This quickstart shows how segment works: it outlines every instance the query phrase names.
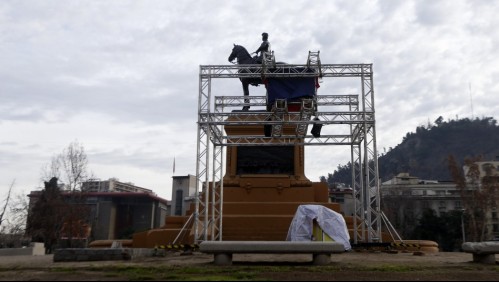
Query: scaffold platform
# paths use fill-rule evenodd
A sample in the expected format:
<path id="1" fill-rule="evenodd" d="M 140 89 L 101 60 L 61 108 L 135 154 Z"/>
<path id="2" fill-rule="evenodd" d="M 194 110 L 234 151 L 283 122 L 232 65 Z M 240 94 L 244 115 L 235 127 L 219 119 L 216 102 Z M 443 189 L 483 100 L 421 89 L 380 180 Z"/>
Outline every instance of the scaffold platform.
<path id="1" fill-rule="evenodd" d="M 223 223 L 222 219 L 224 158 L 224 149 L 230 146 L 290 146 L 294 145 L 335 146 L 342 145 L 351 147 L 351 156 L 354 196 L 361 202 L 355 206 L 354 226 L 355 230 L 353 242 L 377 242 L 381 236 L 381 221 L 376 139 L 372 64 L 321 64 L 318 52 L 309 52 L 309 57 L 306 64 L 246 65 L 201 65 L 199 72 L 197 157 L 196 167 L 197 189 L 194 231 L 195 243 L 207 240 L 223 240 L 222 229 Z M 320 87 L 315 95 L 293 101 L 277 100 L 269 105 L 268 96 L 228 96 L 216 94 L 223 91 L 214 88 L 213 80 L 224 79 L 257 78 L 267 79 L 276 78 L 298 78 L 300 77 L 312 77 L 322 81 L 349 78 L 353 85 L 348 93 L 321 93 Z M 260 126 L 267 129 L 265 134 L 245 135 L 227 135 L 225 129 L 232 126 Z M 315 126 L 322 127 L 322 134 L 312 134 L 309 130 Z M 202 202 L 200 194 L 208 190 L 213 194 L 204 196 Z M 241 107 L 250 105 L 251 110 L 242 111 Z M 218 189 L 206 189 L 212 184 Z M 291 132 L 283 128 L 295 128 Z M 298 107 L 290 107 L 294 102 Z"/>

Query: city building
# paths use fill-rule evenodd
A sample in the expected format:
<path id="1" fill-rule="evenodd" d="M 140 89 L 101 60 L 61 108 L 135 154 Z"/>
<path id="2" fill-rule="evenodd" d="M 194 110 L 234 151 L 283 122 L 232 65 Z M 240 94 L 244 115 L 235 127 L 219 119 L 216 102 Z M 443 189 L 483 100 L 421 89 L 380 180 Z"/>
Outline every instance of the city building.
<path id="1" fill-rule="evenodd" d="M 65 202 L 71 205 L 79 205 L 83 207 L 87 216 L 86 223 L 81 223 L 90 226 L 90 238 L 85 238 L 89 241 L 98 240 L 107 240 L 131 238 L 133 233 L 160 227 L 164 224 L 167 213 L 167 200 L 159 197 L 149 189 L 142 188 L 129 183 L 120 182 L 113 178 L 105 181 L 93 180 L 82 183 L 82 192 L 77 194 L 77 198 L 75 201 L 75 194 L 68 191 L 61 191 Z M 30 206 L 31 208 L 38 199 L 43 191 L 32 191 L 28 196 L 30 199 Z"/>
<path id="2" fill-rule="evenodd" d="M 421 217 L 424 210 L 429 209 L 433 210 L 436 216 L 440 216 L 444 213 L 452 211 L 459 211 L 464 217 L 466 212 L 461 192 L 454 182 L 448 182 L 432 180 L 424 180 L 417 177 L 411 176 L 407 173 L 401 173 L 392 179 L 382 183 L 380 189 L 382 204 L 382 210 L 387 216 L 391 222 L 400 233 L 407 235 L 411 234 Z M 497 207 L 499 200 L 497 191 L 495 195 L 490 195 L 493 203 L 495 203 L 485 217 L 485 234 L 484 238 L 488 240 L 499 238 L 499 221 Z M 481 174 L 480 181 L 487 177 L 495 177 L 495 184 L 499 183 L 497 174 L 499 162 L 480 162 L 479 165 Z M 468 168 L 464 168 L 465 175 Z M 495 176 L 490 172 L 496 172 Z M 466 188 L 471 189 L 471 186 Z"/>
<path id="3" fill-rule="evenodd" d="M 463 209 L 460 193 L 454 182 L 445 182 L 433 180 L 423 180 L 405 173 L 399 173 L 396 177 L 381 184 L 381 194 L 383 210 L 392 221 L 394 219 L 395 223 L 400 223 L 411 224 L 416 223 L 425 209 L 431 209 L 435 211 L 437 216 L 450 211 Z"/>
<path id="4" fill-rule="evenodd" d="M 351 216 L 355 214 L 354 205 L 354 194 L 352 188 L 342 183 L 335 183 L 334 186 L 329 188 L 329 196 L 330 202 L 334 203 L 338 203 L 340 205 L 342 214 L 346 215 Z M 357 201 L 357 206 L 361 202 Z"/>
<path id="5" fill-rule="evenodd" d="M 98 179 L 93 179 L 86 181 L 82 183 L 82 192 L 138 192 L 143 193 L 154 194 L 152 190 L 136 186 L 132 183 L 128 182 L 121 182 L 116 178 L 109 178 L 111 179 L 102 181 Z"/>
<path id="6" fill-rule="evenodd" d="M 482 204 L 487 207 L 484 208 L 486 225 L 485 230 L 485 238 L 488 239 L 499 240 L 499 219 L 498 215 L 499 209 L 499 161 L 482 161 L 476 163 L 478 170 L 478 189 L 490 196 L 486 198 L 486 201 Z M 465 173 L 466 179 L 469 186 L 473 186 L 473 179 L 467 175 L 470 168 L 464 165 L 463 169 Z"/>
<path id="7" fill-rule="evenodd" d="M 194 203 L 195 198 L 196 186 L 196 177 L 190 174 L 186 176 L 173 176 L 172 185 L 172 194 L 170 211 L 170 215 L 179 216 L 185 216 L 192 203 Z"/>

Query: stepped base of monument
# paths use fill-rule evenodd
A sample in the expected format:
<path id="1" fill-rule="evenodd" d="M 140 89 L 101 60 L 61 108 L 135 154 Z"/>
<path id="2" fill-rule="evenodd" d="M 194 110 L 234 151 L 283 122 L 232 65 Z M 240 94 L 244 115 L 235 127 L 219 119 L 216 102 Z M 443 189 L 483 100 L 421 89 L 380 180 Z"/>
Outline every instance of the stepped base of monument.
<path id="1" fill-rule="evenodd" d="M 282 241 L 286 240 L 288 230 L 292 220 L 299 205 L 306 204 L 318 204 L 320 203 L 288 202 L 224 202 L 223 211 L 223 223 L 222 234 L 223 240 L 254 241 Z M 188 219 L 187 215 L 186 217 L 170 217 L 166 221 L 165 227 L 134 234 L 133 243 L 133 247 L 153 247 L 157 245 L 165 245 L 173 242 Z M 194 238 L 189 225 L 189 229 L 185 230 L 176 243 L 192 243 Z M 334 210 L 339 210 L 339 205 L 335 203 L 323 203 L 322 205 Z M 203 217 L 199 219 L 203 222 Z"/>
<path id="2" fill-rule="evenodd" d="M 323 183 L 304 181 L 306 186 L 294 187 L 298 182 L 288 177 L 276 177 L 272 178 L 258 177 L 241 177 L 239 185 L 228 181 L 228 185 L 224 189 L 223 219 L 222 236 L 223 240 L 252 241 L 282 241 L 286 240 L 289 227 L 298 207 L 305 204 L 316 204 L 321 205 L 340 213 L 340 205 L 336 203 L 329 203 L 327 184 Z M 178 235 L 177 244 L 193 244 L 194 237 L 191 224 L 179 237 L 178 234 L 194 211 L 194 205 L 188 210 L 188 216 L 169 216 L 165 221 L 165 225 L 161 228 L 134 234 L 133 241 L 133 247 L 150 247 L 172 244 Z M 211 215 L 213 210 L 209 207 L 205 214 Z M 347 225 L 352 222 L 351 217 L 346 216 Z M 200 216 L 200 221 L 204 223 L 204 218 Z"/>

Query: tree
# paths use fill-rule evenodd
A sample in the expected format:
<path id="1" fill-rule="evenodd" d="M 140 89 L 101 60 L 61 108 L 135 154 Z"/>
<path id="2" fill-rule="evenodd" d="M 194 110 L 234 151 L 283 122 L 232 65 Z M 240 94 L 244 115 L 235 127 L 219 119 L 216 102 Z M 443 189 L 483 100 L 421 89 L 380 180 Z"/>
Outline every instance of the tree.
<path id="1" fill-rule="evenodd" d="M 54 176 L 49 182 L 45 182 L 45 188 L 41 192 L 39 198 L 35 200 L 35 202 L 29 214 L 27 228 L 27 233 L 32 237 L 32 241 L 39 242 L 44 242 L 47 253 L 51 253 L 53 247 L 60 236 L 60 230 L 64 221 L 65 205 L 60 189 L 58 186 L 58 180 Z"/>
<path id="2" fill-rule="evenodd" d="M 423 240 L 431 240 L 437 242 L 442 251 L 454 251 L 459 249 L 462 243 L 461 236 L 461 211 L 454 211 L 443 213 L 439 216 L 437 216 L 435 211 L 431 209 L 425 209 L 415 228 L 411 238 Z"/>
<path id="3" fill-rule="evenodd" d="M 4 205 L 1 211 L 0 212 L 0 227 L 2 227 L 2 225 L 6 219 L 4 217 L 6 212 L 9 205 L 9 203 L 11 196 L 12 189 L 14 185 L 15 181 L 16 180 L 13 180 L 9 188 L 5 201 Z"/>
<path id="4" fill-rule="evenodd" d="M 20 192 L 15 194 L 11 202 L 9 220 L 9 233 L 16 235 L 24 235 L 26 230 L 26 226 L 29 208 L 28 198 L 24 192 Z"/>
<path id="5" fill-rule="evenodd" d="M 329 187 L 332 188 L 337 183 L 343 183 L 348 185 L 352 184 L 351 176 L 352 168 L 352 163 L 348 161 L 347 165 L 338 165 L 337 169 L 332 173 L 334 174 L 328 173 L 327 179 L 325 176 L 321 176 L 320 179 L 321 182 L 327 182 Z"/>
<path id="6" fill-rule="evenodd" d="M 84 247 L 79 243 L 83 237 L 86 239 L 90 234 L 90 228 L 91 224 L 88 223 L 92 220 L 89 218 L 90 212 L 90 208 L 85 204 L 86 200 L 84 193 L 80 191 L 69 191 L 67 197 L 65 197 L 65 212 L 61 228 L 61 239 L 64 239 L 64 247 L 75 247 L 75 242 L 78 247 Z"/>
<path id="7" fill-rule="evenodd" d="M 479 166 L 477 162 L 481 161 L 481 157 L 476 157 L 468 158 L 464 160 L 465 167 L 467 167 L 467 171 L 464 176 L 454 157 L 451 154 L 448 159 L 449 169 L 456 184 L 459 190 L 467 220 L 467 237 L 469 241 L 481 241 L 485 240 L 487 222 L 486 218 L 488 213 L 496 206 L 497 193 L 499 189 L 498 186 L 497 177 L 487 177 L 481 178 Z"/>
<path id="8" fill-rule="evenodd" d="M 435 120 L 435 124 L 438 126 L 442 125 L 443 121 L 444 120 L 442 116 L 440 116 Z"/>
<path id="9" fill-rule="evenodd" d="M 89 174 L 87 170 L 88 159 L 83 146 L 77 140 L 69 144 L 61 153 L 53 156 L 50 163 L 42 170 L 45 187 L 29 214 L 28 221 L 27 233 L 31 235 L 34 241 L 44 241 L 48 253 L 51 252 L 53 245 L 57 243 L 63 237 L 67 239 L 67 247 L 72 247 L 73 238 L 79 238 L 83 232 L 81 227 L 86 225 L 90 211 L 85 204 L 85 198 L 81 191 L 82 183 L 89 179 Z M 67 191 L 61 191 L 58 185 L 58 179 L 63 179 Z"/>
<path id="10" fill-rule="evenodd" d="M 437 242 L 441 242 L 441 236 L 443 231 L 445 231 L 441 218 L 437 216 L 435 211 L 432 209 L 425 209 L 419 221 L 419 222 L 414 231 L 414 239 L 419 239 L 432 240 Z"/>
<path id="11" fill-rule="evenodd" d="M 26 222 L 28 211 L 28 200 L 24 192 L 14 193 L 13 186 L 14 188 L 15 179 L 11 184 L 9 190 L 5 199 L 3 207 L 0 211 L 0 243 L 2 246 L 15 247 L 19 247 L 24 246 L 29 243 L 29 239 L 25 237 L 26 226 Z"/>
<path id="12" fill-rule="evenodd" d="M 62 163 L 65 174 L 66 180 L 70 191 L 81 190 L 82 182 L 87 180 L 88 178 L 87 166 L 88 162 L 87 156 L 82 145 L 80 145 L 76 140 L 63 151 L 62 156 Z"/>
<path id="13" fill-rule="evenodd" d="M 89 179 L 88 167 L 88 159 L 83 146 L 77 141 L 73 141 L 60 154 L 53 156 L 50 164 L 45 166 L 42 177 L 44 181 L 55 177 L 63 181 L 68 190 L 73 191 L 81 190 L 81 184 Z"/>
<path id="14" fill-rule="evenodd" d="M 385 190 L 382 194 L 381 205 L 381 209 L 394 227 L 403 238 L 407 238 L 411 236 L 417 224 L 416 219 L 421 215 L 414 212 L 418 210 L 416 207 L 416 203 L 410 196 L 410 189 L 405 189 L 401 186 Z"/>

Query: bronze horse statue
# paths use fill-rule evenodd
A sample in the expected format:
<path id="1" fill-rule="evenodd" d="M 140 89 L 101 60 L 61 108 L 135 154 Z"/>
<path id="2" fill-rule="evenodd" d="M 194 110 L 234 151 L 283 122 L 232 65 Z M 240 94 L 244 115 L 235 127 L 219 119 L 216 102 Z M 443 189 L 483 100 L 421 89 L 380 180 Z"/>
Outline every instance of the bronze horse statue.
<path id="1" fill-rule="evenodd" d="M 235 59 L 237 59 L 237 64 L 261 64 L 261 60 L 256 56 L 252 57 L 245 47 L 238 45 L 234 44 L 232 51 L 228 58 L 228 61 L 231 62 Z M 256 78 L 252 78 L 248 77 L 249 78 L 240 78 L 241 84 L 242 82 L 243 92 L 244 96 L 249 96 L 249 85 L 257 86 L 264 83 L 260 77 Z M 249 110 L 250 106 L 243 106 L 243 111 Z M 249 99 L 245 99 L 243 103 L 249 103 Z M 240 70 L 240 72 L 249 72 L 246 70 Z M 276 64 L 284 64 L 283 62 L 279 62 Z"/>

